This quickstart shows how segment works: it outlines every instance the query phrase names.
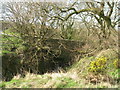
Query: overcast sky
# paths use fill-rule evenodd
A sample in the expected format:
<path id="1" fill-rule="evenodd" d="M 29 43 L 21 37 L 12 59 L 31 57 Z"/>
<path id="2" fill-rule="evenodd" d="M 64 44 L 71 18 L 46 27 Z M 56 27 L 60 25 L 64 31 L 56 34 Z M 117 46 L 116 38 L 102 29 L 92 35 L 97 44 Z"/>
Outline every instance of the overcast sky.
<path id="1" fill-rule="evenodd" d="M 0 2 L 10 2 L 8 1 L 13 2 L 25 2 L 34 1 L 41 2 L 45 1 L 50 2 L 61 2 L 59 1 L 65 2 L 69 0 L 67 0 L 0 0 Z M 93 1 L 102 1 L 100 0 L 80 0 L 78 1 L 85 2 L 90 1 L 88 2 Z M 106 1 L 113 1 L 115 2 L 118 1 L 116 2 L 120 1 L 120 0 L 103 0 Z M 71 1 L 77 1 L 75 0 L 70 0 Z"/>

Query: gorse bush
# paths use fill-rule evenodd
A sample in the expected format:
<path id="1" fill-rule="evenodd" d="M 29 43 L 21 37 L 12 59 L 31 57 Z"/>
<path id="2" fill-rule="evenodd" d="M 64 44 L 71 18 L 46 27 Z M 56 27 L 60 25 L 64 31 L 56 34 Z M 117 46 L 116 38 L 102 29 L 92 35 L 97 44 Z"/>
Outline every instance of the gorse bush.
<path id="1" fill-rule="evenodd" d="M 120 68 L 119 61 L 118 59 L 115 59 L 113 63 L 113 64 L 116 69 Z"/>
<path id="2" fill-rule="evenodd" d="M 95 60 L 91 62 L 88 68 L 89 73 L 90 72 L 93 72 L 97 74 L 100 73 L 104 73 L 106 71 L 107 65 L 107 58 L 105 57 L 100 57 Z"/>

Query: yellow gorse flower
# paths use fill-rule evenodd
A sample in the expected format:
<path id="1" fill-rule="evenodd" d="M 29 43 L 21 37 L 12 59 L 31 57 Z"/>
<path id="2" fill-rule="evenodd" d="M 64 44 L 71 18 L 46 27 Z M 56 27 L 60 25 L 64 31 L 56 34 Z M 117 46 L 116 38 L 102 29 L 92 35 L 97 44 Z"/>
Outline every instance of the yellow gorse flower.
<path id="1" fill-rule="evenodd" d="M 90 63 L 89 67 L 88 68 L 89 71 L 92 72 L 98 73 L 103 72 L 104 72 L 106 67 L 107 67 L 106 62 L 107 62 L 107 58 L 105 57 L 102 57 L 98 58 Z"/>
<path id="2" fill-rule="evenodd" d="M 113 63 L 114 67 L 116 68 L 120 68 L 119 61 L 118 59 L 115 59 Z"/>

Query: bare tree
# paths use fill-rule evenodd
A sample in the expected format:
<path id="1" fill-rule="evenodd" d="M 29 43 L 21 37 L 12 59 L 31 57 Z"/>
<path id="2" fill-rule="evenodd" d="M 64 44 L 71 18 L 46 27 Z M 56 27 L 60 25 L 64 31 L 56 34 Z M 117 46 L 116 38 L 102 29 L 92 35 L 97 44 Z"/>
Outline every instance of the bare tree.
<path id="1" fill-rule="evenodd" d="M 23 65 L 26 65 L 32 67 L 33 69 L 34 70 L 38 72 L 39 67 L 39 61 L 40 63 L 42 68 L 41 71 L 43 74 L 45 68 L 44 63 L 47 58 L 46 58 L 48 53 L 50 53 L 49 50 L 50 49 L 47 45 L 46 47 L 46 40 L 52 38 L 56 33 L 56 29 L 52 26 L 53 20 L 51 18 L 51 14 L 54 14 L 54 7 L 53 3 L 43 3 L 45 2 L 38 3 L 40 2 L 32 3 L 26 2 L 21 3 L 17 3 L 13 2 L 14 3 L 7 3 L 6 6 L 6 20 L 10 22 L 11 26 L 13 32 L 18 33 L 18 36 L 23 40 L 22 45 L 23 45 L 27 48 L 22 52 L 23 54 Z M 47 54 L 41 52 L 45 49 L 47 49 Z M 30 56 L 32 57 L 27 57 Z"/>
<path id="2" fill-rule="evenodd" d="M 84 4 L 84 7 L 80 8 L 81 2 L 77 1 L 73 3 L 73 4 L 63 8 L 64 7 L 58 7 L 62 14 L 63 13 L 65 14 L 60 16 L 55 16 L 55 18 L 60 18 L 61 21 L 66 21 L 71 17 L 75 17 L 75 16 L 79 17 L 79 15 L 84 16 L 87 18 L 88 18 L 87 20 L 87 22 L 84 21 L 85 19 L 82 18 L 83 22 L 86 23 L 86 26 L 88 25 L 89 21 L 93 19 L 94 19 L 94 24 L 92 24 L 92 27 L 95 27 L 97 31 L 96 32 L 98 33 L 96 33 L 100 41 L 99 44 L 101 45 L 102 42 L 110 38 L 111 37 L 109 36 L 117 38 L 115 37 L 117 37 L 117 30 L 115 30 L 115 28 L 117 25 L 119 21 L 118 15 L 119 16 L 117 11 L 118 9 L 117 4 L 119 3 L 115 2 L 107 2 L 103 1 L 99 2 L 98 1 L 90 2 L 81 3 Z M 89 16 L 90 17 L 92 18 L 90 20 Z M 89 26 L 88 29 L 90 29 Z M 117 39 L 114 40 L 117 41 Z"/>

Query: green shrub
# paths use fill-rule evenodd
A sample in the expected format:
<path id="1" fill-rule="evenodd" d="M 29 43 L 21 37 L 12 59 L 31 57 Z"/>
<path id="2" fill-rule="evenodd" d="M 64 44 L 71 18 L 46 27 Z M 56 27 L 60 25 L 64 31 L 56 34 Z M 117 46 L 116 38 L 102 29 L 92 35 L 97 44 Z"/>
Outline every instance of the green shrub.
<path id="1" fill-rule="evenodd" d="M 107 65 L 107 58 L 105 57 L 100 57 L 90 63 L 89 68 L 88 66 L 88 70 L 89 72 L 93 72 L 97 74 L 98 73 L 104 73 L 106 71 Z"/>

